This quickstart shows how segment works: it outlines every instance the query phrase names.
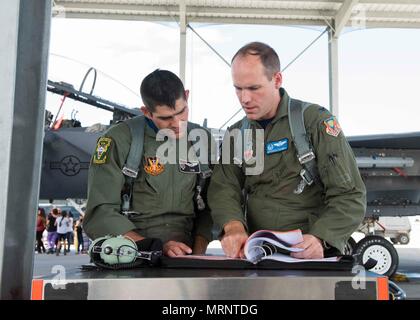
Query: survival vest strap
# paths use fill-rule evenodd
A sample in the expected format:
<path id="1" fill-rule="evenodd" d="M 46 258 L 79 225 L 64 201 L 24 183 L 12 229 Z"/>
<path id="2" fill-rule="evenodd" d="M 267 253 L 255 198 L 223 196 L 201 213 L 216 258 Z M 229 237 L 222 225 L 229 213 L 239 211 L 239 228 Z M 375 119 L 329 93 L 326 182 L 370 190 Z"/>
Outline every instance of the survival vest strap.
<path id="1" fill-rule="evenodd" d="M 319 175 L 315 153 L 314 153 L 310 139 L 306 131 L 304 120 L 304 111 L 312 104 L 295 99 L 289 98 L 288 105 L 289 124 L 291 132 L 292 139 L 296 149 L 296 155 L 299 162 L 303 167 L 300 173 L 302 179 L 293 193 L 299 194 L 302 193 L 305 187 L 313 184 L 314 183 L 320 183 Z M 252 139 L 252 137 L 246 136 L 247 132 L 246 129 L 250 129 L 250 123 L 246 116 L 242 121 L 240 131 L 245 143 L 248 139 Z M 235 144 L 235 154 L 243 154 L 242 150 L 237 150 L 242 146 L 239 144 Z M 242 164 L 242 161 L 237 161 L 240 159 L 235 159 L 237 163 Z"/>
<path id="2" fill-rule="evenodd" d="M 304 111 L 312 104 L 295 99 L 289 98 L 288 108 L 289 122 L 292 137 L 296 150 L 296 154 L 299 162 L 303 168 L 300 172 L 300 175 L 302 179 L 294 191 L 295 194 L 301 194 L 306 186 L 310 186 L 314 183 L 320 183 L 319 174 L 316 159 L 309 136 L 306 131 L 304 120 Z"/>
<path id="3" fill-rule="evenodd" d="M 132 197 L 134 181 L 137 177 L 140 164 L 142 159 L 144 143 L 144 133 L 146 122 L 144 115 L 140 115 L 126 121 L 125 122 L 129 127 L 131 135 L 131 143 L 129 153 L 124 166 L 123 167 L 122 172 L 125 178 L 125 183 L 121 195 L 122 200 L 121 209 L 121 213 L 129 218 L 134 214 L 139 214 L 138 212 L 132 211 Z"/>
<path id="4" fill-rule="evenodd" d="M 200 173 L 198 174 L 195 191 L 194 198 L 195 206 L 198 211 L 202 211 L 206 208 L 206 204 L 204 199 L 202 193 L 206 188 L 206 184 L 208 184 L 209 179 L 212 175 L 212 171 L 209 165 L 210 159 L 210 155 L 209 155 L 206 163 L 201 163 L 199 160 L 200 166 Z M 188 122 L 187 127 L 187 132 L 189 133 L 195 129 L 202 129 L 199 125 L 192 123 Z M 195 149 L 195 143 L 193 146 L 197 159 L 200 159 L 198 152 L 199 150 Z"/>
<path id="5" fill-rule="evenodd" d="M 125 122 L 129 127 L 132 139 L 128 156 L 122 170 L 125 178 L 125 182 L 121 194 L 122 201 L 121 208 L 121 213 L 128 217 L 140 214 L 137 212 L 132 210 L 132 203 L 133 187 L 135 179 L 137 178 L 140 165 L 142 159 L 144 143 L 144 135 L 146 120 L 144 116 L 140 115 L 126 121 Z M 211 176 L 212 172 L 208 164 L 204 164 L 200 163 L 200 174 L 198 175 L 195 189 L 194 200 L 197 209 L 201 211 L 205 209 L 206 205 L 202 195 L 202 193 L 205 188 L 207 179 Z M 191 130 L 201 128 L 200 126 L 188 122 L 187 130 L 188 134 Z M 195 152 L 198 157 L 196 148 Z"/>

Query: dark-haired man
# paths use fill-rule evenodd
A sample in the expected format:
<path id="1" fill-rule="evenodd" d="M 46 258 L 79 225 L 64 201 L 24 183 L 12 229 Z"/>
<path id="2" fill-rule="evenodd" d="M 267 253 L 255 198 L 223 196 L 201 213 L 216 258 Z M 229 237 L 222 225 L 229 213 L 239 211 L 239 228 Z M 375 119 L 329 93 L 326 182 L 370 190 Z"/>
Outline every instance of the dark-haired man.
<path id="1" fill-rule="evenodd" d="M 223 144 L 222 156 L 225 149 L 230 148 L 229 162 L 223 159 L 221 164 L 215 166 L 209 189 L 209 201 L 214 222 L 223 230 L 221 241 L 225 253 L 231 257 L 243 256 L 243 246 L 249 234 L 260 229 L 267 229 L 285 231 L 301 229 L 303 234 L 303 242 L 295 246 L 304 250 L 291 255 L 296 258 L 311 259 L 322 258 L 327 251 L 331 254 L 343 252 L 346 241 L 360 224 L 364 216 L 366 205 L 366 192 L 351 149 L 335 117 L 326 109 L 317 105 L 291 99 L 282 87 L 282 77 L 279 58 L 274 50 L 266 44 L 256 42 L 243 46 L 232 59 L 232 77 L 237 96 L 246 114 L 245 118 L 232 126 L 229 130 L 246 128 L 252 133 L 250 143 L 245 143 L 240 155 L 240 161 L 235 163 L 235 157 L 231 154 L 235 144 L 227 138 Z M 289 104 L 302 108 L 299 113 L 301 127 L 306 127 L 306 133 L 302 131 L 292 135 L 290 122 Z M 258 175 L 247 175 L 247 169 L 256 163 L 262 163 L 262 167 Z M 298 154 L 297 145 L 305 147 L 306 142 L 310 148 L 307 153 Z M 299 144 L 295 137 L 302 137 L 307 141 Z M 257 140 L 256 130 L 260 130 L 261 141 Z M 261 154 L 257 152 L 259 147 L 263 146 Z"/>
<path id="2" fill-rule="evenodd" d="M 123 172 L 133 139 L 127 122 L 120 123 L 110 128 L 98 141 L 97 147 L 92 159 L 89 174 L 87 211 L 84 221 L 84 231 L 93 239 L 107 235 L 123 235 L 137 242 L 147 238 L 157 238 L 162 240 L 164 254 L 171 256 L 183 255 L 193 253 L 204 253 L 211 238 L 212 221 L 208 210 L 199 211 L 195 209 L 194 198 L 201 165 L 197 162 L 181 162 L 177 155 L 175 163 L 166 163 L 158 156 L 158 150 L 166 141 L 157 138 L 162 129 L 167 131 L 167 138 L 171 140 L 176 148 L 170 150 L 176 152 L 181 140 L 186 142 L 188 114 L 188 99 L 189 91 L 185 89 L 180 79 L 170 71 L 156 70 L 142 80 L 140 91 L 144 105 L 141 109 L 145 115 L 142 157 L 137 177 L 132 187 L 131 211 L 129 215 L 122 214 L 122 190 L 126 184 Z"/>

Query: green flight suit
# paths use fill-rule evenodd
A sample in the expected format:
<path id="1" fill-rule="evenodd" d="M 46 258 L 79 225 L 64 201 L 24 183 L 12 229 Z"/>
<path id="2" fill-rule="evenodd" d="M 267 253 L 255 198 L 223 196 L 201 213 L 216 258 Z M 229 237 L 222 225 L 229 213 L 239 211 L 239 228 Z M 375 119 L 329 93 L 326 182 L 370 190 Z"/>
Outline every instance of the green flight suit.
<path id="1" fill-rule="evenodd" d="M 88 236 L 93 239 L 110 234 L 115 235 L 121 235 L 133 230 L 145 237 L 160 238 L 164 243 L 170 240 L 180 241 L 192 247 L 195 235 L 200 235 L 211 241 L 212 222 L 210 213 L 206 210 L 195 213 L 193 199 L 198 175 L 194 173 L 187 173 L 181 172 L 178 160 L 175 164 L 164 164 L 154 175 L 146 172 L 146 168 L 151 168 L 150 160 L 155 158 L 158 147 L 165 142 L 156 140 L 156 128 L 152 128 L 150 124 L 145 123 L 143 156 L 138 175 L 134 183 L 133 190 L 132 210 L 141 214 L 129 217 L 121 215 L 121 193 L 125 180 L 122 170 L 129 152 L 131 143 L 131 135 L 128 125 L 123 122 L 110 128 L 98 142 L 105 140 L 110 142 L 107 149 L 99 157 L 95 154 L 93 155 L 89 171 L 87 208 L 84 223 L 84 229 Z M 102 163 L 98 163 L 100 157 Z"/>
<path id="2" fill-rule="evenodd" d="M 233 220 L 241 221 L 250 233 L 263 229 L 284 231 L 301 229 L 304 234 L 308 233 L 316 236 L 342 252 L 346 242 L 352 233 L 358 228 L 364 217 L 366 206 L 366 190 L 358 169 L 353 152 L 342 131 L 336 136 L 327 133 L 326 121 L 332 117 L 329 111 L 315 104 L 309 106 L 304 113 L 304 121 L 307 133 L 312 143 L 322 184 L 314 184 L 305 187 L 301 194 L 293 193 L 301 180 L 300 173 L 302 167 L 297 158 L 296 151 L 291 135 L 288 117 L 288 93 L 282 88 L 280 88 L 281 100 L 276 115 L 264 132 L 264 144 L 288 139 L 288 149 L 269 154 L 264 150 L 264 168 L 262 174 L 245 176 L 244 169 L 230 160 L 230 164 L 217 164 L 214 169 L 208 192 L 208 197 L 214 223 L 223 230 L 225 224 Z M 242 206 L 244 202 L 243 189 L 247 193 L 246 218 Z M 262 128 L 258 122 L 249 120 L 251 129 Z M 229 129 L 242 127 L 240 120 Z M 233 141 L 231 142 L 230 152 L 232 160 Z M 255 148 L 255 132 L 254 134 L 254 150 Z"/>

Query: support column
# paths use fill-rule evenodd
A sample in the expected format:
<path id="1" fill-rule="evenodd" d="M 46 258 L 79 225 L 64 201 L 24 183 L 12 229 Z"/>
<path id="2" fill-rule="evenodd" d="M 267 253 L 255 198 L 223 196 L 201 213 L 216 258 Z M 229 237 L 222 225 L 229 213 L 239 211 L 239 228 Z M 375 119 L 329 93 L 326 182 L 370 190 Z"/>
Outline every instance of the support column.
<path id="1" fill-rule="evenodd" d="M 185 86 L 185 82 L 186 78 L 185 79 L 186 71 L 186 32 L 187 28 L 186 23 L 186 4 L 185 0 L 181 0 L 180 3 L 180 25 L 179 23 L 180 29 L 180 43 L 179 60 L 180 58 L 179 67 L 179 74 L 180 78 L 184 84 Z"/>
<path id="2" fill-rule="evenodd" d="M 328 38 L 329 70 L 329 96 L 330 112 L 338 118 L 339 116 L 339 89 L 338 54 L 338 37 L 334 37 L 334 31 L 330 28 L 328 32 Z"/>
<path id="3" fill-rule="evenodd" d="M 24 0 L 0 1 L 0 28 L 2 32 L 0 39 L 0 96 L 1 113 L 0 120 L 0 266 L 0 299 L 30 299 L 34 255 L 35 225 L 39 192 L 43 139 L 43 134 L 49 41 L 51 17 L 51 0 L 28 1 Z"/>

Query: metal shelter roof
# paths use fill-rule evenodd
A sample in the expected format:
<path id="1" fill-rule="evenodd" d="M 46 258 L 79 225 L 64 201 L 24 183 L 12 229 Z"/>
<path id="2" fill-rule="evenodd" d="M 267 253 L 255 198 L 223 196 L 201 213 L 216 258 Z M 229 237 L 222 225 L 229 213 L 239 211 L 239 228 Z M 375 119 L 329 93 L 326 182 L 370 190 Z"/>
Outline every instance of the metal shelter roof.
<path id="1" fill-rule="evenodd" d="M 185 12 L 187 23 L 196 22 L 212 23 L 301 25 L 332 26 L 337 30 L 347 26 L 375 28 L 420 28 L 420 0 L 296 0 L 292 1 L 276 0 L 126 0 L 55 0 L 53 10 L 55 14 L 64 15 L 70 18 L 88 18 L 156 21 L 179 21 L 180 15 L 180 8 L 185 2 Z"/>
<path id="2" fill-rule="evenodd" d="M 180 79 L 185 80 L 186 58 L 186 35 L 188 26 L 192 29 L 190 23 L 247 24 L 288 25 L 301 25 L 326 27 L 328 35 L 330 94 L 330 109 L 337 117 L 339 112 L 338 100 L 338 42 L 340 35 L 345 27 L 351 27 L 356 29 L 375 28 L 420 28 L 420 0 L 264 0 L 54 0 L 53 16 L 71 18 L 158 21 L 167 21 L 179 23 L 180 33 L 180 45 L 179 49 L 180 65 Z"/>

